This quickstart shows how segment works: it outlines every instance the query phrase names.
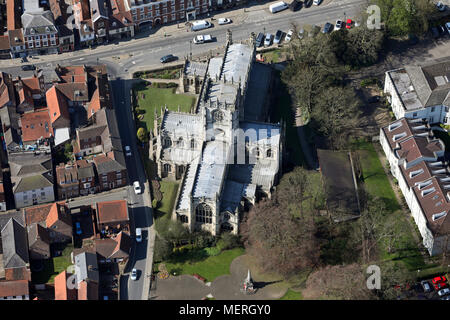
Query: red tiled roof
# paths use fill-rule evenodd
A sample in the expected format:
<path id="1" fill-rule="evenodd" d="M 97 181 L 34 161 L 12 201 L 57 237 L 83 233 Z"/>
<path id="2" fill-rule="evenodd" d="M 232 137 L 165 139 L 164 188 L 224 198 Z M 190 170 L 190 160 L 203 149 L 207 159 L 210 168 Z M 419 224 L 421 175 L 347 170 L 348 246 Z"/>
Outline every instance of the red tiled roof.
<path id="1" fill-rule="evenodd" d="M 52 223 L 55 218 L 47 219 L 51 211 L 54 210 L 52 213 L 54 217 L 56 210 L 57 206 L 61 206 L 65 205 L 65 201 L 58 202 L 46 204 L 25 208 L 24 211 L 26 225 L 30 225 L 34 223 L 40 223 L 46 221 Z M 51 224 L 47 224 L 47 227 L 51 226 Z"/>
<path id="2" fill-rule="evenodd" d="M 400 148 L 398 149 L 397 154 L 400 158 L 404 158 L 408 162 L 413 161 L 421 157 L 430 157 L 434 158 L 436 153 L 440 151 L 444 151 L 445 147 L 441 141 L 437 139 L 434 140 L 430 140 L 426 137 L 410 137 L 412 138 L 403 141 L 399 143 Z"/>
<path id="3" fill-rule="evenodd" d="M 40 80 L 37 76 L 34 75 L 28 78 L 22 78 L 21 80 L 23 85 L 30 89 L 33 94 L 37 94 L 41 93 Z"/>
<path id="4" fill-rule="evenodd" d="M 68 278 L 73 275 L 72 274 L 67 272 L 68 271 L 63 271 L 54 278 L 54 280 L 55 300 L 77 300 L 77 293 L 76 289 L 69 289 L 68 286 Z M 75 283 L 72 284 L 75 286 Z M 69 285 L 71 284 L 73 283 L 69 283 Z"/>
<path id="5" fill-rule="evenodd" d="M 87 114 L 88 118 L 91 118 L 93 114 L 94 114 L 101 109 L 101 106 L 99 94 L 99 89 L 97 88 L 94 92 L 91 98 L 91 100 L 88 107 L 88 111 Z"/>
<path id="6" fill-rule="evenodd" d="M 127 201 L 125 200 L 115 200 L 111 201 L 100 202 L 96 203 L 98 223 L 111 223 L 125 221 L 129 221 Z"/>
<path id="7" fill-rule="evenodd" d="M 78 300 L 98 300 L 98 290 L 99 288 L 98 283 L 92 281 L 88 281 L 84 280 L 80 282 L 78 290 Z"/>
<path id="8" fill-rule="evenodd" d="M 23 114 L 21 118 L 22 128 L 22 139 L 24 142 L 31 141 L 37 141 L 40 137 L 47 138 L 51 137 L 53 135 L 53 131 L 50 120 L 48 109 L 43 109 L 41 110 Z"/>
<path id="9" fill-rule="evenodd" d="M 51 122 L 53 123 L 61 117 L 66 119 L 70 119 L 70 116 L 68 110 L 67 102 L 64 96 L 57 90 L 55 86 L 51 87 L 46 93 L 46 97 L 47 105 L 49 110 L 49 114 Z"/>
<path id="10" fill-rule="evenodd" d="M 8 30 L 12 30 L 20 28 L 19 24 L 17 22 L 16 15 L 15 0 L 6 0 L 7 21 L 7 28 Z"/>
<path id="11" fill-rule="evenodd" d="M 0 297 L 19 296 L 25 295 L 29 295 L 29 285 L 28 280 L 16 280 L 12 281 L 0 281 Z"/>

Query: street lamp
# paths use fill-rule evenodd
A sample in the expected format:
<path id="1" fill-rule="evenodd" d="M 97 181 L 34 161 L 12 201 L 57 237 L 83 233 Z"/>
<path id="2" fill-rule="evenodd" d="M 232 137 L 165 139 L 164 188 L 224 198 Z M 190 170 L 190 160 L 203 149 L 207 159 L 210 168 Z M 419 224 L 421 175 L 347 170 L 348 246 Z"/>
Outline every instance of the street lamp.
<path id="1" fill-rule="evenodd" d="M 190 52 L 190 59 L 192 59 L 192 40 L 189 40 Z"/>

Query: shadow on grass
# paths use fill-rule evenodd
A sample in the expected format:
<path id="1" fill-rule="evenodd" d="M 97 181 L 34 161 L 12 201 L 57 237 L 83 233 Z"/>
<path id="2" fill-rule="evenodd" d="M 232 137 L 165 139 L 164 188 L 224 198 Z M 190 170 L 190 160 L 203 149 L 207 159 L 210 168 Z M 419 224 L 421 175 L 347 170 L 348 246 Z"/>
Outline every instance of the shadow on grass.
<path id="1" fill-rule="evenodd" d="M 269 285 L 276 283 L 283 282 L 283 280 L 275 280 L 277 281 L 261 282 L 255 282 L 253 283 L 254 287 L 254 288 L 259 289 L 261 289 Z"/>
<path id="2" fill-rule="evenodd" d="M 209 257 L 208 252 L 204 249 L 196 249 L 194 250 L 190 250 L 186 252 L 182 253 L 172 254 L 170 258 L 166 260 L 168 261 L 166 262 L 174 264 L 177 263 L 184 263 L 189 262 L 187 263 L 192 264 L 198 262 L 203 261 Z M 177 271 L 180 272 L 181 274 L 181 271 Z"/>
<path id="3" fill-rule="evenodd" d="M 33 267 L 33 264 L 40 263 L 42 264 L 42 270 L 38 272 L 32 272 L 31 279 L 32 277 L 32 282 L 36 284 L 43 284 L 48 283 L 52 275 L 55 273 L 53 259 L 51 258 L 49 259 L 41 260 L 36 262 L 32 261 L 31 264 Z"/>

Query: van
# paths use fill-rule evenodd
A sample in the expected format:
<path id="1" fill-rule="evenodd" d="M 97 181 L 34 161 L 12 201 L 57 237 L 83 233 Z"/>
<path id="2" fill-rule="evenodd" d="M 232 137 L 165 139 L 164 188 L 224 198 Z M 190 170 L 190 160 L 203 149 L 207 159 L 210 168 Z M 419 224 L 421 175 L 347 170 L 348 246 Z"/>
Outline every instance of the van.
<path id="1" fill-rule="evenodd" d="M 141 242 L 142 240 L 142 229 L 140 228 L 136 228 L 136 240 L 137 242 Z"/>
<path id="2" fill-rule="evenodd" d="M 285 2 L 281 1 L 276 3 L 275 3 L 269 6 L 269 10 L 271 13 L 275 13 L 286 9 L 288 8 L 288 6 Z"/>
<path id="3" fill-rule="evenodd" d="M 212 24 L 209 22 L 205 20 L 198 20 L 200 21 L 195 21 L 192 23 L 192 27 L 191 29 L 192 31 L 196 31 L 206 29 L 212 27 Z"/>

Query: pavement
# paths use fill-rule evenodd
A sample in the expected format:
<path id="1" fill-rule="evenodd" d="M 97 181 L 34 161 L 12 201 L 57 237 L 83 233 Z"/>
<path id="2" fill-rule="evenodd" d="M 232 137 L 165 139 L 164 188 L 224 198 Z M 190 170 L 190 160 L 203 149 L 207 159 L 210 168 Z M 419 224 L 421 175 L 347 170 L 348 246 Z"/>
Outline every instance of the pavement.
<path id="1" fill-rule="evenodd" d="M 242 255 L 234 259 L 230 265 L 230 274 L 219 276 L 210 283 L 205 283 L 190 275 L 171 276 L 166 279 L 156 279 L 156 289 L 151 291 L 151 300 L 200 300 L 208 295 L 213 297 L 217 300 L 272 300 L 281 298 L 286 293 L 287 289 L 275 285 L 279 281 L 269 282 L 263 282 L 253 276 L 254 287 L 258 289 L 255 294 L 249 295 L 244 294 L 240 290 L 243 281 L 247 275 L 248 267 L 246 263 L 246 255 Z"/>

